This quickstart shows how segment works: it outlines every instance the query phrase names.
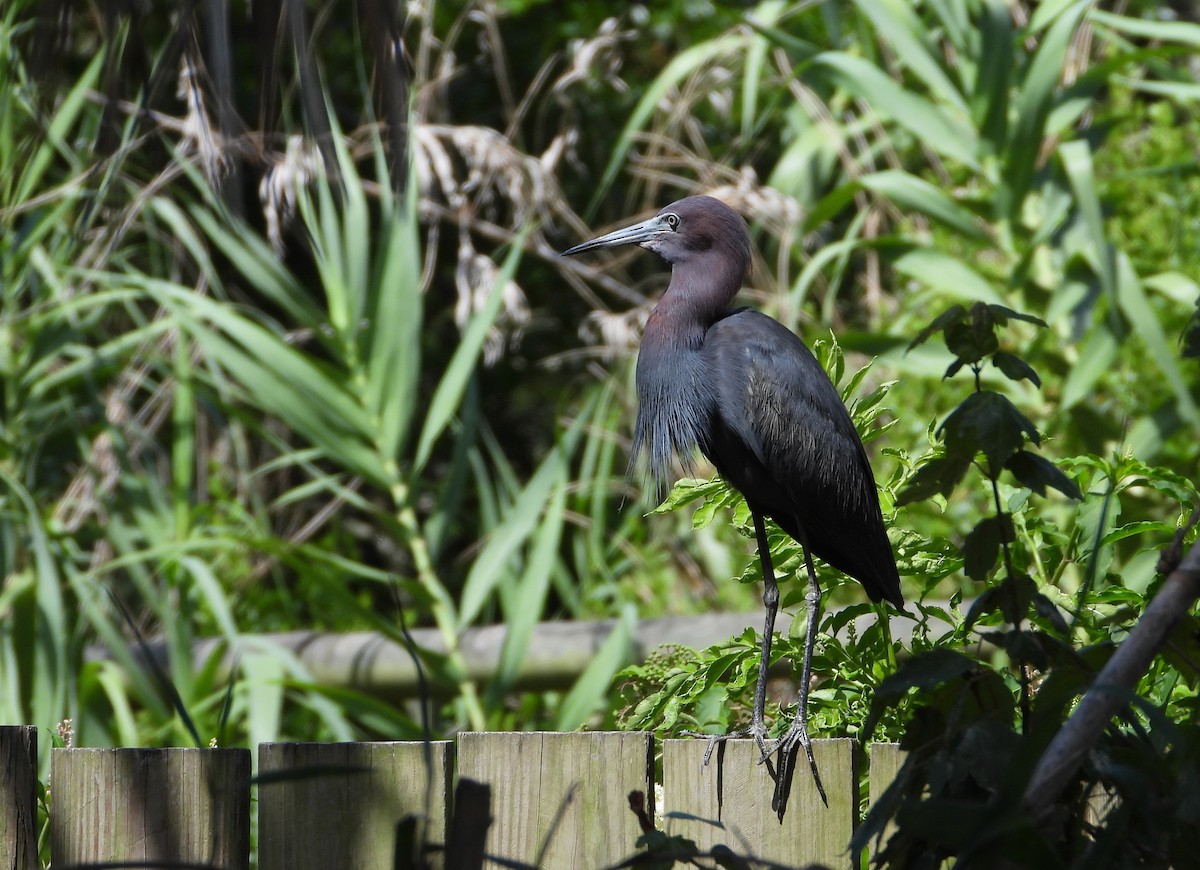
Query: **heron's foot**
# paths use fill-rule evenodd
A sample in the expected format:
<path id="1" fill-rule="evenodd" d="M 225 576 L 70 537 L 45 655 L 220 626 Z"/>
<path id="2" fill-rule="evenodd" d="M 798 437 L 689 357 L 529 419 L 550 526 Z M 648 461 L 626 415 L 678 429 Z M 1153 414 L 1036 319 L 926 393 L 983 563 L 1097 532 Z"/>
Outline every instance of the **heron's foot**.
<path id="1" fill-rule="evenodd" d="M 788 732 L 763 751 L 760 763 L 767 762 L 772 754 L 777 754 L 779 772 L 782 774 L 777 778 L 777 792 L 775 802 L 782 815 L 781 796 L 778 789 L 787 787 L 784 783 L 790 783 L 790 773 L 794 768 L 799 749 L 803 747 L 817 789 L 823 803 L 827 806 L 828 801 L 814 756 L 811 741 L 807 731 L 806 716 L 798 711 Z M 786 770 L 787 776 L 782 775 Z"/>
<path id="2" fill-rule="evenodd" d="M 720 744 L 730 740 L 753 737 L 760 751 L 765 757 L 769 755 L 766 739 L 767 729 L 764 720 L 752 721 L 751 724 L 723 735 L 714 735 L 697 732 L 685 732 L 686 736 L 704 738 L 708 741 L 702 762 L 703 768 L 708 766 L 715 748 Z"/>

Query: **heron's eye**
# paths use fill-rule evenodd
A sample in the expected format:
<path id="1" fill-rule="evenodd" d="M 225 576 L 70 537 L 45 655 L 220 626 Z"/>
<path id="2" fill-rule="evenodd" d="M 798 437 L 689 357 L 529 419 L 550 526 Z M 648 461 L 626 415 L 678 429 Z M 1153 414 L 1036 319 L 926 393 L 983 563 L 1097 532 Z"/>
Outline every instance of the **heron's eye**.
<path id="1" fill-rule="evenodd" d="M 668 213 L 665 217 L 667 224 L 673 231 L 677 230 L 680 222 L 678 216 L 672 213 Z"/>

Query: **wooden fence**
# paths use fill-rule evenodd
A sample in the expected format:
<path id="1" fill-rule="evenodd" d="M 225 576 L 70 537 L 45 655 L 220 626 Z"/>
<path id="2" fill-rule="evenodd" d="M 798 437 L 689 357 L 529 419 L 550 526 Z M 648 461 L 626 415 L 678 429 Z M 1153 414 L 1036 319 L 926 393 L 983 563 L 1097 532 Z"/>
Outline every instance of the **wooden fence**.
<path id="1" fill-rule="evenodd" d="M 599 868 L 614 866 L 636 855 L 642 826 L 629 801 L 630 792 L 643 792 L 648 810 L 667 834 L 683 835 L 705 850 L 723 847 L 752 860 L 743 866 L 859 866 L 846 847 L 858 820 L 858 755 L 852 740 L 820 740 L 813 745 L 829 801 L 823 805 L 803 761 L 797 766 L 785 815 L 781 823 L 771 808 L 773 784 L 751 741 L 731 741 L 703 768 L 704 740 L 668 740 L 663 744 L 662 781 L 656 795 L 654 737 L 643 733 L 463 733 L 454 741 L 308 744 L 279 743 L 259 745 L 256 803 L 252 804 L 249 749 L 52 749 L 49 790 L 50 844 L 55 870 L 92 865 L 249 868 L 252 805 L 258 816 L 257 865 L 264 870 L 409 867 L 414 841 L 445 845 L 429 859 L 433 867 L 464 868 L 489 867 Z M 0 870 L 35 870 L 37 866 L 37 740 L 32 726 L 0 727 Z M 894 744 L 873 744 L 867 754 L 872 800 L 894 776 L 901 756 Z"/>

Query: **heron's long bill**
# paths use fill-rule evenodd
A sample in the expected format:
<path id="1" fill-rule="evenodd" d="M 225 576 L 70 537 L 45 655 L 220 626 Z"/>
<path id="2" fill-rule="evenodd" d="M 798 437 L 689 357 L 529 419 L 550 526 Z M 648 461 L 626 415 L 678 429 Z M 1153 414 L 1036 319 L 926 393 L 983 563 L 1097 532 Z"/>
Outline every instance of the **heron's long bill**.
<path id="1" fill-rule="evenodd" d="M 592 250 L 634 244 L 640 245 L 672 231 L 665 216 L 659 215 L 646 221 L 608 233 L 595 239 L 581 243 L 563 252 L 561 256 L 569 256 Z"/>

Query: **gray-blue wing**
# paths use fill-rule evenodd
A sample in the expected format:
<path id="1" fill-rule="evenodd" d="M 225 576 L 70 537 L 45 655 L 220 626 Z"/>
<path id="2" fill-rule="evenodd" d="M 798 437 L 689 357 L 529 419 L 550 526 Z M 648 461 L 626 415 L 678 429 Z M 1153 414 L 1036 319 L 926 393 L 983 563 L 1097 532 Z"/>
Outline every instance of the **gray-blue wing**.
<path id="1" fill-rule="evenodd" d="M 760 312 L 744 309 L 729 314 L 708 329 L 702 349 L 706 371 L 711 374 L 715 416 L 702 449 L 728 482 L 742 492 L 751 508 L 770 517 L 817 556 L 862 583 L 873 600 L 887 599 L 901 608 L 898 573 L 882 519 L 874 478 L 864 448 L 839 394 L 809 349 L 790 330 Z"/>

